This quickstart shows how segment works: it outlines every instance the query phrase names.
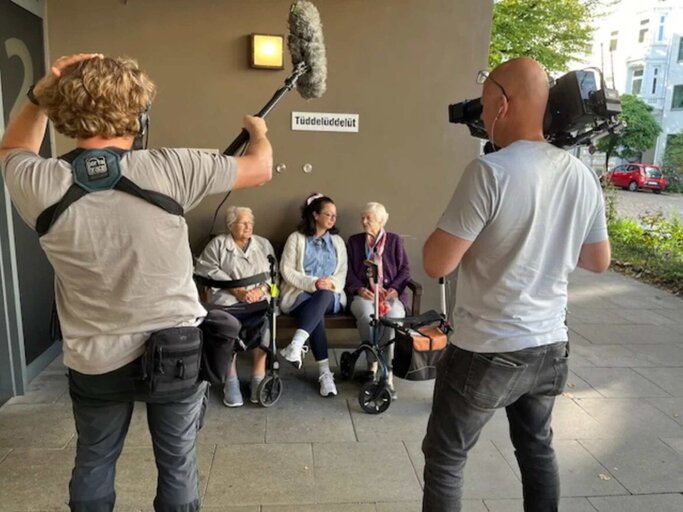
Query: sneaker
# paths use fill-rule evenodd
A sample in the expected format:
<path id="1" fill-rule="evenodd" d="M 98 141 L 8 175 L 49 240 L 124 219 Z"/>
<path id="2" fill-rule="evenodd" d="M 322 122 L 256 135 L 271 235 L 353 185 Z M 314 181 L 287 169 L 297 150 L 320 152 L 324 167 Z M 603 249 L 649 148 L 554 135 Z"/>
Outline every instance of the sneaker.
<path id="1" fill-rule="evenodd" d="M 256 404 L 259 402 L 258 397 L 258 388 L 264 377 L 259 377 L 257 378 L 252 378 L 250 386 L 250 402 Z"/>
<path id="2" fill-rule="evenodd" d="M 224 386 L 224 395 L 223 402 L 226 407 L 239 407 L 243 405 L 243 398 L 241 393 L 240 388 L 239 380 L 235 379 L 228 379 Z"/>
<path id="3" fill-rule="evenodd" d="M 304 345 L 298 349 L 292 342 L 289 345 L 280 351 L 281 356 L 285 358 L 289 362 L 297 369 L 301 368 L 303 364 L 303 360 L 305 355 L 308 351 L 308 346 Z"/>
<path id="4" fill-rule="evenodd" d="M 337 396 L 337 389 L 335 384 L 334 379 L 333 373 L 329 372 L 325 372 L 319 377 L 320 387 L 320 393 L 324 398 L 330 395 Z"/>

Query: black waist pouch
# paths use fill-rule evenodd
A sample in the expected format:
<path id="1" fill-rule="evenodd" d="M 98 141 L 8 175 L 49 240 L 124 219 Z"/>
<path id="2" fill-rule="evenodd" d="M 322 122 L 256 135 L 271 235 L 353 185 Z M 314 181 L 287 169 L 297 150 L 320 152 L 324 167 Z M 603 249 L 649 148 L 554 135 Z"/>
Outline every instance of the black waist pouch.
<path id="1" fill-rule="evenodd" d="M 202 346 L 202 331 L 196 327 L 187 326 L 164 329 L 153 333 L 148 340 L 141 360 L 142 370 L 142 377 L 148 388 L 150 395 L 154 397 L 166 397 L 171 398 L 183 396 L 197 385 L 199 381 Z"/>

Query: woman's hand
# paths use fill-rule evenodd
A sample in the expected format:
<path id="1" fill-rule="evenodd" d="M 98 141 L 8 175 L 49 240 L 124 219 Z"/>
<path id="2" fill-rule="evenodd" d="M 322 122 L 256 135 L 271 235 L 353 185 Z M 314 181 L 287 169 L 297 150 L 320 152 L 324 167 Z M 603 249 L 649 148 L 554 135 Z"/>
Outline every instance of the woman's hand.
<path id="1" fill-rule="evenodd" d="M 335 290 L 335 287 L 333 281 L 328 277 L 321 277 L 315 282 L 316 289 L 321 290 Z"/>
<path id="2" fill-rule="evenodd" d="M 369 300 L 373 300 L 374 299 L 374 295 L 372 291 L 367 288 L 364 288 L 364 287 L 359 289 L 357 293 L 361 298 Z"/>
<path id="3" fill-rule="evenodd" d="M 246 297 L 247 293 L 247 289 L 243 287 L 241 288 L 236 288 L 228 290 L 231 294 L 235 296 L 240 302 L 247 302 Z"/>
<path id="4" fill-rule="evenodd" d="M 260 301 L 264 299 L 265 293 L 261 287 L 256 287 L 246 292 L 244 302 L 251 303 L 255 303 Z"/>
<path id="5" fill-rule="evenodd" d="M 398 298 L 398 293 L 395 289 L 391 288 L 390 288 L 386 291 L 385 300 L 393 300 Z"/>

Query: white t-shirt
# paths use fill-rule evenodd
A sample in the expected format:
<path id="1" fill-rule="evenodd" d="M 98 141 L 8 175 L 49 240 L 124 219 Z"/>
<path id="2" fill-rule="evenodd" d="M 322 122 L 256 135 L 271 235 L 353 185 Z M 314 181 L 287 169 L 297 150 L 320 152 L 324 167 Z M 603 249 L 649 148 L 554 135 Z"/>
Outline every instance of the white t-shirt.
<path id="1" fill-rule="evenodd" d="M 55 271 L 56 304 L 64 338 L 64 363 L 69 367 L 86 374 L 100 374 L 115 370 L 134 360 L 142 354 L 145 342 L 151 332 L 172 326 L 192 325 L 207 313 L 200 304 L 192 273 L 193 263 L 188 238 L 187 223 L 183 217 L 170 214 L 138 197 L 116 190 L 89 193 L 71 205 L 39 241 Z M 237 178 L 234 158 L 185 149 L 162 149 L 125 153 L 121 159 L 121 173 L 141 188 L 163 193 L 178 202 L 187 211 L 195 207 L 206 195 L 229 191 Z M 12 200 L 23 220 L 32 227 L 43 210 L 60 200 L 73 182 L 70 164 L 58 159 L 45 159 L 23 149 L 9 153 L 2 163 L 3 175 Z"/>
<path id="2" fill-rule="evenodd" d="M 469 164 L 438 224 L 440 229 L 473 243 L 462 259 L 457 276 L 456 302 L 453 314 L 454 333 L 451 341 L 459 347 L 474 352 L 508 352 L 567 340 L 565 317 L 568 275 L 576 268 L 582 244 L 608 240 L 603 197 L 596 175 L 582 163 L 565 151 L 544 142 L 518 141 L 497 152 L 480 157 Z"/>

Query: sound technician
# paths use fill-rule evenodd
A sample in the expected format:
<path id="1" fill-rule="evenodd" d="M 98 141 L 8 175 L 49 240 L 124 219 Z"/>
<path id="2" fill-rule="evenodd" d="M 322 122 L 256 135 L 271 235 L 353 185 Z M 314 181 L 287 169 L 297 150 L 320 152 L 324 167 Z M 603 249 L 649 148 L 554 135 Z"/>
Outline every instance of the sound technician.
<path id="1" fill-rule="evenodd" d="M 463 472 L 468 452 L 476 444 L 482 429 L 498 408 L 506 408 L 511 437 L 522 476 L 525 512 L 557 512 L 560 494 L 558 468 L 552 445 L 551 415 L 556 395 L 562 393 L 567 378 L 569 349 L 565 316 L 568 274 L 578 266 L 597 273 L 609 267 L 610 255 L 602 193 L 596 175 L 572 155 L 544 141 L 543 121 L 549 94 L 548 78 L 539 64 L 531 59 L 521 57 L 504 63 L 489 74 L 480 74 L 483 84 L 481 117 L 490 141 L 499 151 L 475 159 L 468 165 L 437 227 L 424 246 L 424 268 L 432 278 L 448 274 L 459 266 L 452 340 L 438 367 L 432 411 L 423 445 L 425 458 L 423 512 L 460 512 L 463 483 Z"/>
<path id="2" fill-rule="evenodd" d="M 147 402 L 147 416 L 159 475 L 154 507 L 157 512 L 192 512 L 200 509 L 195 445 L 205 383 L 197 384 L 198 358 L 195 348 L 202 342 L 193 329 L 207 313 L 200 304 L 192 274 L 192 261 L 184 212 L 193 208 L 207 195 L 259 185 L 271 180 L 272 152 L 264 120 L 248 116 L 244 120 L 251 142 L 244 156 L 236 158 L 186 149 L 130 151 L 135 138 L 143 133 L 147 111 L 155 94 L 155 86 L 133 60 L 108 58 L 98 54 L 81 54 L 57 59 L 49 74 L 28 91 L 28 100 L 8 126 L 0 148 L 0 163 L 11 198 L 24 221 L 39 232 L 41 245 L 55 271 L 56 302 L 64 338 L 64 361 L 69 370 L 69 384 L 78 438 L 75 465 L 69 487 L 71 511 L 88 512 L 113 511 L 115 466 L 124 443 L 135 400 Z M 161 397 L 141 380 L 141 358 L 149 341 L 159 334 L 178 337 L 179 342 L 192 347 L 193 361 L 178 360 L 177 379 L 169 381 L 172 387 L 187 381 L 190 385 Z M 77 149 L 60 158 L 43 158 L 37 155 L 49 117 L 58 132 L 76 140 Z"/>

